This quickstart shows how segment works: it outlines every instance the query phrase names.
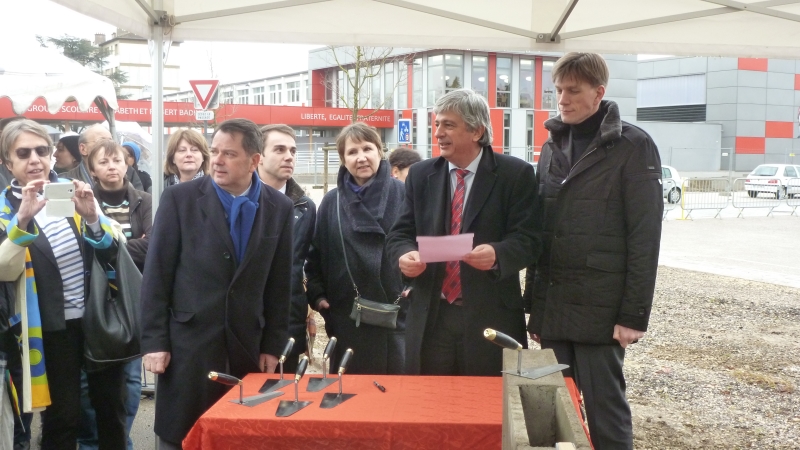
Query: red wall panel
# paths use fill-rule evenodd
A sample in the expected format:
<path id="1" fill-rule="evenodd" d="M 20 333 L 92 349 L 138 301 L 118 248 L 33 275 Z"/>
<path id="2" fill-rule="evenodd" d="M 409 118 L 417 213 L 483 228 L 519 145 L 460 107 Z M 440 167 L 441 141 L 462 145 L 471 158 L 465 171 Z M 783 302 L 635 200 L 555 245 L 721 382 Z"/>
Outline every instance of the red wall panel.
<path id="1" fill-rule="evenodd" d="M 765 129 L 765 136 L 769 138 L 793 138 L 794 124 L 793 122 L 789 122 L 767 121 Z"/>
<path id="2" fill-rule="evenodd" d="M 768 59 L 764 58 L 738 58 L 738 69 L 741 70 L 762 71 L 766 72 L 768 69 Z"/>
<path id="3" fill-rule="evenodd" d="M 757 137 L 736 137 L 736 154 L 765 154 L 765 138 Z"/>
<path id="4" fill-rule="evenodd" d="M 493 132 L 492 141 L 492 145 L 494 153 L 502 153 L 503 149 L 503 122 L 505 109 L 490 109 L 490 118 Z M 490 97 L 492 96 L 490 92 Z"/>
<path id="5" fill-rule="evenodd" d="M 325 97 L 324 74 L 324 70 L 312 70 L 311 91 L 311 102 L 310 106 L 315 107 L 325 107 Z"/>
<path id="6" fill-rule="evenodd" d="M 794 89 L 796 90 L 800 90 L 800 74 L 795 74 L 795 78 Z"/>

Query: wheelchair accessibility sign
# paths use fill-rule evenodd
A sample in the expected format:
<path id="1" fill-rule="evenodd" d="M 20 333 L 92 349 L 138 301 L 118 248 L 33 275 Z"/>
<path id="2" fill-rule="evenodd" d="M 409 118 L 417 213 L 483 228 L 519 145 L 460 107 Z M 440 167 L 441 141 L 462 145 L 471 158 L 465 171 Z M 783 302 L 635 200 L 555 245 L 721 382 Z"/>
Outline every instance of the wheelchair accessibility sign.
<path id="1" fill-rule="evenodd" d="M 398 144 L 411 144 L 411 119 L 398 119 Z"/>

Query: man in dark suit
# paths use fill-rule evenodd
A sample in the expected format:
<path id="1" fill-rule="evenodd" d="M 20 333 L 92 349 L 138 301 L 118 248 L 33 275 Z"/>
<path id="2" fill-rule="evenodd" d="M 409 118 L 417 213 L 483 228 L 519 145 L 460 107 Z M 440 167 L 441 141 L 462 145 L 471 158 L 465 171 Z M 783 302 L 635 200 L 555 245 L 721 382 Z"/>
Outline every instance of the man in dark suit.
<path id="1" fill-rule="evenodd" d="M 255 123 L 243 119 L 232 119 L 221 124 L 215 131 L 211 147 L 213 175 L 175 186 L 164 192 L 155 220 L 144 275 L 142 293 L 142 349 L 146 369 L 159 375 L 154 429 L 161 449 L 179 449 L 182 441 L 197 419 L 227 391 L 228 387 L 210 382 L 207 377 L 209 371 L 228 373 L 238 377 L 257 371 L 272 372 L 277 364 L 277 358 L 287 338 L 291 278 L 293 205 L 288 197 L 261 183 L 255 173 L 263 147 L 262 134 Z"/>
<path id="2" fill-rule="evenodd" d="M 492 131 L 488 106 L 484 98 L 467 88 L 450 92 L 439 99 L 435 107 L 435 134 L 441 153 L 440 157 L 423 161 L 412 166 L 406 181 L 406 197 L 402 212 L 387 238 L 387 249 L 393 257 L 399 258 L 400 271 L 412 281 L 406 336 L 406 369 L 408 374 L 451 375 L 499 375 L 502 368 L 502 349 L 482 338 L 484 328 L 493 328 L 508 334 L 522 343 L 526 343 L 524 310 L 518 272 L 536 260 L 542 248 L 533 217 L 537 188 L 533 166 L 517 158 L 494 153 L 491 147 Z M 427 264 L 421 261 L 416 241 L 416 236 L 440 236 L 474 232 L 473 250 L 460 261 Z"/>

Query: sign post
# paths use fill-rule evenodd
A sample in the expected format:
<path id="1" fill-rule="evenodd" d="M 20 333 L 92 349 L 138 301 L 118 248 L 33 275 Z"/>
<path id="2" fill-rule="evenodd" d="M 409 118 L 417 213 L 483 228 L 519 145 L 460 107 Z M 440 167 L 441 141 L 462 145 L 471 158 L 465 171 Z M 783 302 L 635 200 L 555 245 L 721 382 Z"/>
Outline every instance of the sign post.
<path id="1" fill-rule="evenodd" d="M 215 95 L 219 84 L 219 80 L 190 80 L 189 82 L 198 102 L 202 109 L 195 111 L 195 119 L 199 121 L 203 121 L 203 134 L 206 135 L 207 125 L 207 121 L 214 119 L 214 112 L 207 109 L 218 107 L 218 97 Z"/>

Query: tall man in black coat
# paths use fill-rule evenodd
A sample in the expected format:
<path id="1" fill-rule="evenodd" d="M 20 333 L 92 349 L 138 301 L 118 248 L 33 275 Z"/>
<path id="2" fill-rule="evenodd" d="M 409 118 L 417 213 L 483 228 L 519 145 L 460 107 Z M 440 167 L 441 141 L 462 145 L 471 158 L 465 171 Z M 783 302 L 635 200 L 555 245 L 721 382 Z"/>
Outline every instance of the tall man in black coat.
<path id="1" fill-rule="evenodd" d="M 296 160 L 296 151 L 295 130 L 284 124 L 271 124 L 261 128 L 265 146 L 258 167 L 258 174 L 263 183 L 287 195 L 294 203 L 293 248 L 294 254 L 292 263 L 291 298 L 291 305 L 289 321 L 289 336 L 295 339 L 293 347 L 284 364 L 284 372 L 295 372 L 299 361 L 299 356 L 308 350 L 306 332 L 311 337 L 316 336 L 316 324 L 313 318 L 313 311 L 309 308 L 304 281 L 305 277 L 303 268 L 310 249 L 315 227 L 317 208 L 315 204 L 305 193 L 303 189 L 292 177 Z"/>
<path id="2" fill-rule="evenodd" d="M 467 88 L 443 95 L 435 104 L 435 134 L 441 153 L 440 157 L 423 161 L 412 166 L 406 179 L 406 196 L 402 212 L 388 236 L 386 246 L 391 255 L 399 259 L 400 271 L 412 281 L 406 333 L 406 371 L 410 374 L 445 375 L 499 375 L 502 368 L 502 349 L 483 338 L 484 328 L 493 328 L 508 334 L 523 344 L 527 342 L 524 327 L 524 307 L 520 290 L 519 271 L 536 260 L 542 248 L 533 218 L 537 188 L 533 166 L 517 158 L 494 153 L 491 148 L 492 132 L 488 106 L 484 98 Z M 416 240 L 416 236 L 442 236 L 460 233 L 474 233 L 474 248 L 460 263 L 421 263 Z M 462 218 L 453 221 L 459 211 Z M 460 224 L 460 230 L 450 229 Z"/>
<path id="3" fill-rule="evenodd" d="M 241 377 L 251 372 L 274 371 L 279 354 L 287 339 L 292 258 L 292 202 L 284 195 L 262 184 L 255 173 L 263 147 L 262 134 L 256 124 L 244 119 L 232 119 L 221 124 L 215 131 L 211 148 L 213 175 L 178 185 L 165 191 L 156 216 L 145 267 L 142 292 L 142 346 L 145 368 L 159 375 L 154 429 L 162 449 L 179 449 L 182 441 L 197 419 L 230 388 L 208 381 L 209 370 Z"/>
<path id="4" fill-rule="evenodd" d="M 534 340 L 540 340 L 543 348 L 552 348 L 559 362 L 570 365 L 566 375 L 573 376 L 584 398 L 591 437 L 595 449 L 632 449 L 631 413 L 625 395 L 625 382 L 622 368 L 626 347 L 644 336 L 652 305 L 658 262 L 663 207 L 660 157 L 653 140 L 642 130 L 621 120 L 617 104 L 603 99 L 609 76 L 608 68 L 600 55 L 588 53 L 568 53 L 555 64 L 552 75 L 557 92 L 560 115 L 544 123 L 552 136 L 545 144 L 538 163 L 539 193 L 542 215 L 544 250 L 534 270 L 528 270 L 526 295 L 532 302 L 529 330 Z"/>

